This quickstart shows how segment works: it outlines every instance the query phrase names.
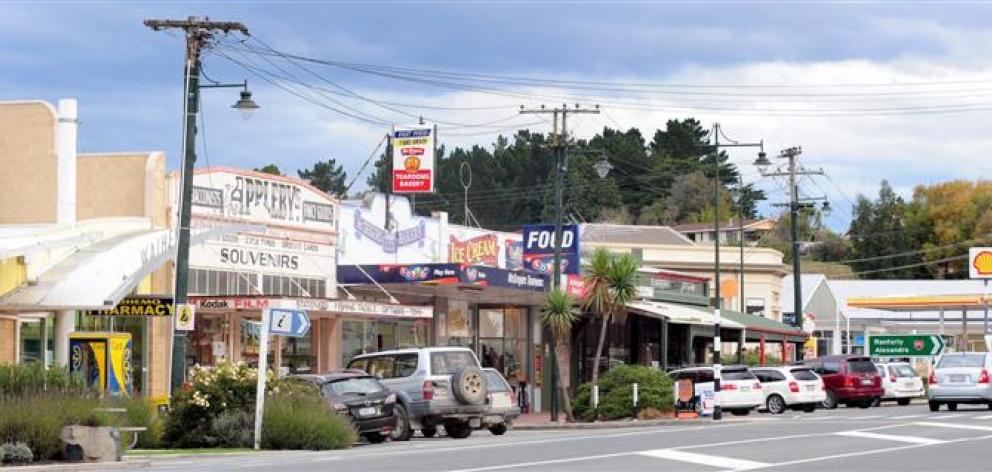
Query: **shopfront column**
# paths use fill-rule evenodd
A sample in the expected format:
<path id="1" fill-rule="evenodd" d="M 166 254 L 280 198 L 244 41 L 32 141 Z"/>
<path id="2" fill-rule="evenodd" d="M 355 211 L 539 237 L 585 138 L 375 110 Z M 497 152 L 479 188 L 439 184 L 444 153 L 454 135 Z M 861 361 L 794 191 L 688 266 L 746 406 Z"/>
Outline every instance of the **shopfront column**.
<path id="1" fill-rule="evenodd" d="M 55 364 L 58 366 L 67 366 L 69 362 L 69 334 L 76 330 L 76 315 L 74 311 L 64 310 L 55 313 L 55 329 L 54 350 Z"/>

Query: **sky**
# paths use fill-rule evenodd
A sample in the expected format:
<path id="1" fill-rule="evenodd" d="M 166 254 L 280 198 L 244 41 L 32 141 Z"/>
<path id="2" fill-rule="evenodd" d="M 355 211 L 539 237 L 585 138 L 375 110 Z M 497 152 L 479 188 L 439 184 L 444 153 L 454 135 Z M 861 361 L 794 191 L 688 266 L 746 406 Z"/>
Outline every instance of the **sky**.
<path id="1" fill-rule="evenodd" d="M 771 158 L 788 146 L 803 146 L 802 165 L 828 174 L 801 181 L 802 195 L 828 197 L 835 210 L 826 222 L 834 229 L 846 229 L 857 194 L 875 195 L 884 178 L 908 199 L 914 186 L 958 178 L 990 177 L 988 119 L 992 109 L 992 29 L 987 28 L 992 3 L 969 1 L 617 1 L 275 1 L 0 1 L 0 100 L 78 98 L 81 122 L 80 145 L 83 152 L 162 150 L 177 170 L 181 145 L 183 38 L 176 33 L 154 32 L 143 26 L 142 19 L 199 16 L 245 23 L 252 38 L 228 37 L 204 55 L 204 70 L 213 81 L 247 82 L 261 108 L 247 121 L 229 107 L 238 97 L 236 88 L 204 90 L 197 165 L 261 166 L 272 162 L 288 173 L 334 156 L 353 177 L 379 144 L 390 123 L 409 124 L 419 116 L 439 124 L 439 141 L 447 146 L 492 145 L 497 135 L 525 128 L 547 133 L 550 123 L 517 113 L 519 107 L 561 103 L 600 104 L 600 115 L 576 115 L 568 129 L 576 138 L 590 137 L 604 127 L 638 127 L 649 137 L 670 118 L 696 117 L 708 125 L 718 121 L 727 137 L 746 142 L 763 140 Z M 753 149 L 730 150 L 731 158 L 742 167 L 744 179 L 768 191 L 771 203 L 786 198 L 782 181 L 764 177 L 752 166 Z M 423 70 L 477 75 L 470 86 L 424 79 Z M 251 53 L 265 48 L 332 63 L 301 62 Z M 389 78 L 354 71 L 394 67 Z M 367 168 L 351 190 L 364 188 Z"/>

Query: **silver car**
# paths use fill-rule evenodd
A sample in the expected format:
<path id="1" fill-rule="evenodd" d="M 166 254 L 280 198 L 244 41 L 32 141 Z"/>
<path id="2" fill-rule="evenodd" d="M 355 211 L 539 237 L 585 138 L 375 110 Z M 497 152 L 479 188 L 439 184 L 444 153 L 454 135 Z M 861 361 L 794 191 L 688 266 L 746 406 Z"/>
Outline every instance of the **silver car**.
<path id="1" fill-rule="evenodd" d="M 405 441 L 410 439 L 414 430 L 420 430 L 426 438 L 436 436 L 438 426 L 442 426 L 449 437 L 459 439 L 469 437 L 473 430 L 482 426 L 484 417 L 489 409 L 486 377 L 474 352 L 468 348 L 458 347 L 426 347 L 385 351 L 357 356 L 348 363 L 348 369 L 361 369 L 375 376 L 397 396 L 394 412 L 397 422 L 391 433 L 392 440 Z"/>
<path id="2" fill-rule="evenodd" d="M 483 370 L 487 379 L 487 386 L 489 390 L 489 409 L 484 418 L 484 425 L 493 435 L 501 435 L 505 434 L 516 418 L 522 413 L 516 401 L 516 396 L 511 386 L 496 369 L 484 368 Z"/>
<path id="3" fill-rule="evenodd" d="M 953 411 L 957 409 L 958 404 L 985 404 L 992 410 L 992 383 L 990 383 L 990 372 L 992 372 L 992 357 L 984 352 L 962 352 L 946 354 L 940 357 L 934 370 L 931 374 L 929 380 L 928 398 L 930 411 L 938 411 L 942 404 L 946 404 L 949 410 Z"/>

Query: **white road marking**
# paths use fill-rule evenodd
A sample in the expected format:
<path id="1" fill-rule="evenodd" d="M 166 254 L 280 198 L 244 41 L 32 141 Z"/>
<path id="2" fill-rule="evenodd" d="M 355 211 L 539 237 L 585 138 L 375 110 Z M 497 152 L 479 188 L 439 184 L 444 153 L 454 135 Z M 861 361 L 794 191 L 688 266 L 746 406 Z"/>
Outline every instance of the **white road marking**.
<path id="1" fill-rule="evenodd" d="M 508 469 L 541 466 L 544 465 L 557 464 L 607 458 L 626 456 L 634 454 L 630 452 L 623 452 L 621 453 L 616 453 L 579 457 L 574 457 L 559 459 L 521 463 L 506 464 L 467 469 L 454 470 L 448 472 L 476 472 Z"/>
<path id="2" fill-rule="evenodd" d="M 892 435 L 868 432 L 866 431 L 844 431 L 835 433 L 835 435 L 841 436 L 874 439 L 885 440 L 918 444 L 938 444 L 946 442 L 942 440 L 913 436 L 897 435 Z"/>
<path id="3" fill-rule="evenodd" d="M 771 464 L 760 462 L 706 454 L 702 454 L 672 449 L 660 449 L 658 450 L 643 451 L 636 453 L 640 455 L 663 459 L 717 467 L 732 470 L 749 470 L 762 468 L 770 466 Z"/>
<path id="4" fill-rule="evenodd" d="M 855 416 L 849 417 L 846 419 L 857 420 L 862 420 L 873 419 L 881 417 L 881 415 L 867 415 L 865 416 Z"/>
<path id="5" fill-rule="evenodd" d="M 955 429 L 971 430 L 976 431 L 985 431 L 987 432 L 992 431 L 992 427 L 987 426 L 983 426 L 964 424 L 959 424 L 961 423 L 954 424 L 935 422 L 916 422 L 915 424 L 924 426 L 939 427 Z"/>
<path id="6" fill-rule="evenodd" d="M 943 420 L 948 419 L 952 419 L 962 417 L 960 416 L 964 416 L 960 414 L 946 414 L 942 415 L 932 415 L 929 417 Z"/>
<path id="7" fill-rule="evenodd" d="M 973 419 L 980 420 L 985 420 L 992 419 L 992 415 L 981 415 L 983 416 L 978 416 L 973 418 Z"/>
<path id="8" fill-rule="evenodd" d="M 816 421 L 823 420 L 836 419 L 840 417 L 836 416 L 814 416 L 816 417 L 811 417 L 805 420 L 806 421 Z"/>
<path id="9" fill-rule="evenodd" d="M 311 458 L 311 462 L 324 462 L 328 461 L 341 460 L 343 456 L 330 456 L 328 457 L 320 457 L 312 459 Z"/>
<path id="10" fill-rule="evenodd" d="M 896 420 L 909 419 L 923 416 L 925 415 L 919 414 L 912 414 L 910 415 L 895 416 L 889 419 Z"/>

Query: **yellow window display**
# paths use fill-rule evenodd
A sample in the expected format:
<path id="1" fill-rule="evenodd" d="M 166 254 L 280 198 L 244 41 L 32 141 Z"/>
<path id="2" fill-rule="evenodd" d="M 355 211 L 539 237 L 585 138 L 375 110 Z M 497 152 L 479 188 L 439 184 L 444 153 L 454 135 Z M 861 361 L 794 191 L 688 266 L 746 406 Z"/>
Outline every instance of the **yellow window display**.
<path id="1" fill-rule="evenodd" d="M 130 333 L 92 332 L 76 332 L 69 335 L 70 371 L 81 375 L 87 384 L 115 396 L 130 397 L 133 392 L 132 361 L 132 339 Z"/>

